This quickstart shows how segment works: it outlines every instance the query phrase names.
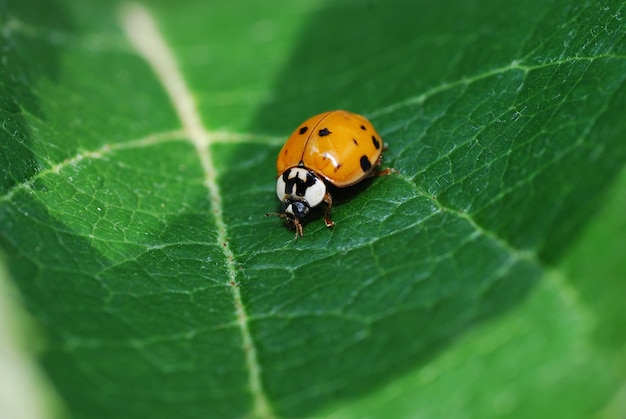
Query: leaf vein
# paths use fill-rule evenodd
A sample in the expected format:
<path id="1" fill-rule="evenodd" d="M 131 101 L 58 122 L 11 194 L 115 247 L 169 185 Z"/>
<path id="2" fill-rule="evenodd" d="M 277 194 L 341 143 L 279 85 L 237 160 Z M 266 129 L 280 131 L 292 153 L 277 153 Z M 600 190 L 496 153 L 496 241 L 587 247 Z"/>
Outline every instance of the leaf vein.
<path id="1" fill-rule="evenodd" d="M 166 91 L 177 113 L 189 140 L 195 148 L 204 172 L 204 182 L 209 194 L 214 219 L 217 229 L 217 245 L 222 249 L 228 274 L 228 284 L 231 288 L 235 313 L 241 336 L 246 365 L 248 372 L 248 386 L 253 399 L 252 416 L 270 418 L 275 416 L 261 381 L 261 368 L 258 361 L 255 345 L 249 329 L 249 320 L 237 279 L 237 263 L 229 243 L 227 229 L 223 214 L 222 196 L 217 181 L 217 173 L 211 152 L 212 146 L 215 142 L 215 136 L 205 128 L 190 91 L 180 71 L 175 57 L 159 30 L 153 18 L 147 10 L 136 4 L 128 4 L 122 10 L 122 25 L 130 42 L 150 66 Z"/>
<path id="2" fill-rule="evenodd" d="M 523 65 L 520 60 L 515 60 L 504 66 L 491 69 L 468 77 L 464 77 L 453 81 L 443 83 L 427 90 L 420 94 L 409 97 L 390 105 L 368 113 L 368 118 L 373 119 L 391 113 L 408 106 L 415 105 L 421 105 L 430 98 L 436 95 L 458 87 L 465 86 L 492 77 L 504 74 L 510 71 L 520 71 L 527 73 L 531 71 L 548 67 L 575 63 L 579 61 L 594 61 L 600 59 L 618 59 L 622 60 L 626 59 L 626 55 L 605 53 L 591 56 L 573 56 L 534 65 Z"/>

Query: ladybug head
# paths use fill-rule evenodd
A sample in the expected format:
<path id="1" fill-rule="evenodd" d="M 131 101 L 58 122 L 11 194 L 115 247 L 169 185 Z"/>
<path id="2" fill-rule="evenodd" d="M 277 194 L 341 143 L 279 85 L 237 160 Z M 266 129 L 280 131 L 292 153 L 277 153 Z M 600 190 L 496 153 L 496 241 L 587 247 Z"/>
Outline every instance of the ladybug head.
<path id="1" fill-rule="evenodd" d="M 300 219 L 304 218 L 309 212 L 310 208 L 306 202 L 299 200 L 293 200 L 288 198 L 283 201 L 283 211 L 287 218 L 291 220 Z"/>
<path id="2" fill-rule="evenodd" d="M 271 213 L 266 215 L 276 215 L 285 219 L 289 225 L 293 227 L 296 231 L 296 238 L 303 235 L 303 231 L 301 220 L 310 213 L 311 208 L 318 206 L 323 201 L 326 194 L 326 184 L 311 171 L 303 167 L 294 167 L 288 169 L 281 175 L 277 178 L 276 191 L 277 196 L 282 204 L 283 213 Z"/>
<path id="3" fill-rule="evenodd" d="M 303 236 L 303 227 L 300 220 L 306 216 L 309 212 L 310 208 L 306 202 L 299 200 L 293 200 L 288 198 L 283 201 L 283 212 L 278 215 L 286 220 L 287 225 L 295 229 L 296 239 Z"/>

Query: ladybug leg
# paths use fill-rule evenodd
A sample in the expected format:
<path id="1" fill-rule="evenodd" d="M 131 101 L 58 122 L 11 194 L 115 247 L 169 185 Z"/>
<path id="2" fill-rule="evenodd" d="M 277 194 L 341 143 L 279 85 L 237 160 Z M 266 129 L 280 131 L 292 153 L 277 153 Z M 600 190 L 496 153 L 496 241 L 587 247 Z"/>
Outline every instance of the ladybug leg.
<path id="1" fill-rule="evenodd" d="M 378 177 L 379 176 L 385 176 L 389 175 L 393 173 L 397 173 L 398 171 L 394 168 L 387 168 L 382 170 L 374 172 L 372 176 Z"/>
<path id="2" fill-rule="evenodd" d="M 375 169 L 371 171 L 369 176 L 374 177 L 385 176 L 398 172 L 395 168 L 388 168 L 380 170 L 375 170 Z M 382 154 L 377 161 L 374 168 L 378 168 L 382 163 Z M 386 143 L 383 147 L 384 150 L 386 147 Z"/>
<path id="3" fill-rule="evenodd" d="M 332 198 L 331 196 L 327 191 L 324 197 L 324 202 L 328 204 L 327 208 L 326 208 L 324 216 L 324 220 L 326 227 L 331 228 L 335 226 L 335 223 L 331 220 L 330 216 L 330 212 L 332 205 Z"/>
<path id="4" fill-rule="evenodd" d="M 303 237 L 303 227 L 301 223 L 300 224 L 299 219 L 295 218 L 293 221 L 293 225 L 295 230 L 295 240 L 296 240 L 301 237 Z"/>

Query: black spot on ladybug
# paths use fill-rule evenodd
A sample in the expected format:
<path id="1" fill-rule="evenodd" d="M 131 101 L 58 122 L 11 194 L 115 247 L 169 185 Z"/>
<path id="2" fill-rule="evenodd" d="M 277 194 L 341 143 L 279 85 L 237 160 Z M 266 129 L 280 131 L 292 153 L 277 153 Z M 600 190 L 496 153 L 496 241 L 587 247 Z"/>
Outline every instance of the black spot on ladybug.
<path id="1" fill-rule="evenodd" d="M 301 128 L 300 127 L 299 134 L 301 135 L 305 133 L 308 129 L 309 128 L 305 126 Z"/>
<path id="2" fill-rule="evenodd" d="M 287 155 L 288 151 L 288 149 L 285 149 L 283 153 L 285 156 Z"/>
<path id="3" fill-rule="evenodd" d="M 364 172 L 368 172 L 371 167 L 371 163 L 365 154 L 360 159 L 360 165 L 361 167 Z"/>
<path id="4" fill-rule="evenodd" d="M 354 144 L 358 146 L 358 143 L 356 139 L 354 138 L 352 139 Z"/>
<path id="5" fill-rule="evenodd" d="M 372 138 L 373 144 L 376 149 L 380 149 L 380 143 L 375 136 L 372 136 Z"/>
<path id="6" fill-rule="evenodd" d="M 331 134 L 331 130 L 330 132 L 328 128 L 324 128 L 320 130 L 319 131 L 319 136 L 321 137 L 326 136 Z"/>
<path id="7" fill-rule="evenodd" d="M 362 125 L 359 127 L 363 130 L 366 130 L 366 127 L 363 125 Z"/>

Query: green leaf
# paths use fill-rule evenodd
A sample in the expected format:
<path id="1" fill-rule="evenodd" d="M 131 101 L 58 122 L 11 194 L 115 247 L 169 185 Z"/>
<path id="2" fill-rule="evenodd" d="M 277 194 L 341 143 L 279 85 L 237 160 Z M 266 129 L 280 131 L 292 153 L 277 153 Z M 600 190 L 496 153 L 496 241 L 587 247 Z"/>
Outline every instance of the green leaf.
<path id="1" fill-rule="evenodd" d="M 471 331 L 428 365 L 404 375 L 365 398 L 342 406 L 332 406 L 319 416 L 335 419 L 361 417 L 496 417 L 621 418 L 626 407 L 623 391 L 626 365 L 626 321 L 623 314 L 623 296 L 626 289 L 623 279 L 626 262 L 621 256 L 626 245 L 623 232 L 626 227 L 623 209 L 626 204 L 626 171 L 623 172 L 607 197 L 606 205 L 568 250 L 558 267 L 550 272 L 527 299 L 508 313 Z M 616 390 L 621 389 L 607 408 L 603 408 Z"/>
<path id="2" fill-rule="evenodd" d="M 411 371 L 366 397 L 352 403 L 331 407 L 319 416 L 334 419 L 360 417 L 503 417 L 526 418 L 548 417 L 563 418 L 621 418 L 625 410 L 624 387 L 626 324 L 623 313 L 623 296 L 626 291 L 622 275 L 626 270 L 626 261 L 621 256 L 626 245 L 623 232 L 626 226 L 623 210 L 626 200 L 626 170 L 608 196 L 607 204 L 566 253 L 558 267 L 550 272 L 527 299 L 505 315 L 484 324 L 470 332 L 425 367 Z M 611 397 L 616 398 L 605 408 Z M 621 394 L 613 395 L 621 387 Z"/>
<path id="3" fill-rule="evenodd" d="M 341 416 L 417 416 L 485 417 L 544 414 L 590 414 L 600 411 L 621 384 L 624 329 L 615 280 L 593 290 L 596 256 L 576 249 L 597 248 L 599 238 L 581 226 L 598 215 L 609 186 L 626 161 L 624 108 L 626 104 L 626 46 L 623 2 L 527 1 L 505 6 L 500 2 L 292 2 L 217 4 L 196 1 L 135 4 L 29 0 L 1 5 L 0 116 L 0 243 L 26 307 L 46 333 L 41 362 L 72 417 L 299 417 L 334 412 Z M 326 229 L 317 211 L 305 225 L 305 237 L 297 241 L 278 219 L 262 216 L 279 208 L 274 193 L 274 159 L 284 139 L 304 118 L 337 107 L 368 115 L 389 146 L 383 162 L 400 173 L 370 180 L 334 196 L 335 230 Z M 586 391 L 594 384 L 580 377 L 601 376 L 596 392 Z M 609 233 L 620 218 L 602 224 Z M 586 297 L 569 298 L 572 287 Z"/>

